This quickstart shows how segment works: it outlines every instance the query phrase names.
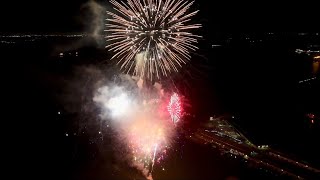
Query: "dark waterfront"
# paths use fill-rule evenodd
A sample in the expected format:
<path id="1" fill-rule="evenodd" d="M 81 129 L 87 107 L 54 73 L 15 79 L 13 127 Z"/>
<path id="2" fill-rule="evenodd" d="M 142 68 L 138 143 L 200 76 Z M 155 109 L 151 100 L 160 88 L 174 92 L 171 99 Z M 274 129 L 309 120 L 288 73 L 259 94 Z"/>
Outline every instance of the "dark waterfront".
<path id="1" fill-rule="evenodd" d="M 90 102 L 92 94 L 92 85 L 99 76 L 111 76 L 116 70 L 113 63 L 107 61 L 109 56 L 102 45 L 85 36 L 59 36 L 55 37 L 33 36 L 31 37 L 2 37 L 0 47 L 4 64 L 3 72 L 6 84 L 4 95 L 8 109 L 7 129 L 15 140 L 12 144 L 13 151 L 16 155 L 11 162 L 20 165 L 26 174 L 36 178 L 81 179 L 144 179 L 141 174 L 113 156 L 115 150 L 112 131 L 107 128 L 101 129 L 101 124 L 94 108 L 89 111 L 82 104 Z M 199 51 L 194 56 L 191 62 L 180 74 L 172 77 L 176 85 L 191 102 L 190 112 L 194 117 L 185 119 L 185 126 L 191 129 L 208 120 L 210 116 L 231 115 L 235 117 L 234 122 L 250 140 L 257 144 L 267 144 L 295 158 L 309 163 L 316 167 L 320 167 L 318 142 L 319 134 L 319 87 L 319 72 L 312 72 L 312 57 L 304 54 L 298 54 L 294 51 L 299 48 L 307 48 L 319 41 L 320 36 L 313 33 L 312 38 L 292 33 L 264 33 L 261 37 L 248 33 L 221 36 L 213 43 L 207 41 L 201 42 Z M 286 176 L 268 172 L 242 160 L 236 159 L 227 154 L 222 155 L 220 151 L 207 145 L 198 144 L 184 138 L 182 134 L 168 157 L 161 165 L 155 167 L 154 179 L 262 179 L 285 178 Z M 312 112 L 317 118 L 313 124 L 308 116 Z M 314 39 L 307 43 L 305 39 Z M 303 81 L 314 77 L 311 81 Z M 220 46 L 211 46 L 216 43 Z M 103 135 L 98 134 L 102 130 Z"/>

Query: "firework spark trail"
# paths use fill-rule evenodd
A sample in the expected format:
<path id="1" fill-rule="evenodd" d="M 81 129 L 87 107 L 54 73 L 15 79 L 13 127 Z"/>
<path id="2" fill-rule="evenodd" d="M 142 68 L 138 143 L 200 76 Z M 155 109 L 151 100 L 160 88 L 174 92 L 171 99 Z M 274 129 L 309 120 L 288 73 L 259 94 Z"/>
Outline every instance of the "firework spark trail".
<path id="1" fill-rule="evenodd" d="M 176 71 L 190 59 L 190 50 L 194 51 L 198 48 L 194 44 L 200 36 L 195 35 L 187 31 L 200 28 L 201 24 L 189 24 L 192 18 L 198 11 L 187 13 L 194 1 L 191 2 L 182 0 L 127 0 L 127 4 L 121 1 L 120 3 L 115 0 L 109 0 L 114 7 L 114 12 L 108 11 L 107 14 L 111 17 L 107 19 L 108 23 L 106 24 L 107 40 L 110 44 L 106 46 L 110 51 L 114 51 L 115 53 L 112 59 L 117 59 L 119 64 L 121 64 L 121 69 L 123 69 L 128 73 L 133 71 L 133 74 L 142 78 L 144 77 L 152 79 L 153 77 L 168 76 L 169 73 Z"/>
<path id="2" fill-rule="evenodd" d="M 155 161 L 156 154 L 157 152 L 158 144 L 156 144 L 154 150 L 153 158 L 152 161 L 152 165 L 151 169 L 150 174 L 152 174 Z"/>

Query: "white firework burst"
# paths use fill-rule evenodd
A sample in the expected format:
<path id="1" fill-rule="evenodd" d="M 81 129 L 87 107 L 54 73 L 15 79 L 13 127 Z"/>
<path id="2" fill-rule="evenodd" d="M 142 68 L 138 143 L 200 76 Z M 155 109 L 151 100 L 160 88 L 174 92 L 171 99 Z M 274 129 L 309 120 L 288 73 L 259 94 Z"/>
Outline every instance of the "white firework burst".
<path id="1" fill-rule="evenodd" d="M 116 59 L 123 69 L 128 73 L 132 73 L 142 78 L 148 78 L 152 79 L 155 75 L 158 79 L 162 76 L 167 76 L 172 72 L 178 72 L 179 68 L 190 59 L 190 50 L 197 50 L 195 44 L 200 36 L 192 34 L 189 30 L 201 27 L 201 24 L 189 24 L 192 16 L 196 15 L 197 11 L 188 13 L 189 9 L 194 2 L 190 2 L 186 0 L 127 0 L 127 3 L 121 1 L 111 0 L 115 12 L 106 12 L 110 16 L 106 25 L 107 39 L 110 43 L 105 47 L 116 54 L 111 59 Z"/>

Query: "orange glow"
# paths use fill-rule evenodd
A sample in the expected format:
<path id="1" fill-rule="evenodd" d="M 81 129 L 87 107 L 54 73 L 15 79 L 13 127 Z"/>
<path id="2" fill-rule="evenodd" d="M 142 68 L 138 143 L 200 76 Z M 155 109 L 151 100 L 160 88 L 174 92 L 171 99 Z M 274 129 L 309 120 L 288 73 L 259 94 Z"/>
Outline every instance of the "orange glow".
<path id="1" fill-rule="evenodd" d="M 315 56 L 314 59 L 320 59 L 320 54 L 319 56 Z"/>
<path id="2" fill-rule="evenodd" d="M 320 62 L 318 61 L 314 62 L 313 61 L 312 68 L 312 73 L 316 75 L 319 71 Z"/>

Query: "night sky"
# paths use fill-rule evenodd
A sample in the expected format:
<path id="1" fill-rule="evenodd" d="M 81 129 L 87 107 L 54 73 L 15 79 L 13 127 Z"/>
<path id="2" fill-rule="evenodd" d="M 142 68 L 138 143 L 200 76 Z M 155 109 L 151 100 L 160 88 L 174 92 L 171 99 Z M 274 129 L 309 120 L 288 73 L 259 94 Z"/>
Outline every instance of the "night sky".
<path id="1" fill-rule="evenodd" d="M 240 31 L 244 32 L 267 31 L 288 31 L 292 32 L 303 31 L 315 31 L 319 30 L 319 15 L 316 4 L 304 1 L 285 3 L 286 2 L 271 1 L 251 3 L 242 1 L 238 3 L 221 1 L 212 1 L 209 5 L 207 0 L 196 0 L 197 8 L 201 10 L 198 19 L 202 22 L 208 22 L 204 25 L 208 27 L 210 32 L 235 32 Z M 89 16 L 83 7 L 89 0 L 72 0 L 38 1 L 34 0 L 24 1 L 7 1 L 1 4 L 0 11 L 0 22 L 1 20 L 0 32 L 41 32 L 45 33 L 50 32 L 84 32 L 86 23 L 82 20 Z M 106 0 L 97 0 L 101 5 L 106 6 L 108 4 Z"/>
<path id="2" fill-rule="evenodd" d="M 216 51 L 212 50 L 210 44 L 219 33 L 233 33 L 235 38 L 237 33 L 248 32 L 320 32 L 319 15 L 318 5 L 304 1 L 292 2 L 258 1 L 254 4 L 250 3 L 226 1 L 195 0 L 195 9 L 201 9 L 195 20 L 204 25 L 199 34 L 204 36 L 205 42 L 201 41 L 201 47 L 197 53 L 202 54 L 212 61 L 207 64 L 198 63 L 200 75 L 205 74 L 207 79 L 200 81 L 196 80 L 201 86 L 194 85 L 195 106 L 206 111 L 225 106 L 235 112 L 242 113 L 244 121 L 244 127 L 254 133 L 278 140 L 278 134 L 282 135 L 282 139 L 294 141 L 290 136 L 294 134 L 301 135 L 293 127 L 290 131 L 286 129 L 289 121 L 291 126 L 300 127 L 300 123 L 294 122 L 295 114 L 288 114 L 301 107 L 294 104 L 297 100 L 292 89 L 296 79 L 292 78 L 296 73 L 295 68 L 300 66 L 289 64 L 297 56 L 284 47 L 291 41 L 281 44 L 266 44 L 255 49 L 241 44 L 231 44 L 229 48 Z M 50 61 L 52 57 L 47 61 L 48 56 L 54 55 L 52 46 L 45 44 L 22 47 L 2 49 L 2 72 L 7 82 L 3 83 L 3 89 L 8 92 L 2 94 L 8 99 L 4 103 L 10 111 L 6 111 L 9 118 L 4 118 L 3 129 L 8 131 L 7 135 L 9 143 L 5 148 L 12 153 L 6 165 L 14 167 L 12 175 L 18 174 L 16 168 L 22 169 L 21 174 L 27 176 L 39 171 L 39 179 L 49 179 L 60 173 L 65 161 L 65 146 L 61 145 L 64 132 L 62 120 L 58 121 L 57 111 L 62 109 L 56 101 L 55 92 L 52 87 L 64 89 L 64 85 L 53 86 L 55 81 L 60 82 L 67 77 L 76 79 L 80 77 L 73 74 L 73 62 Z M 92 12 L 88 11 L 86 4 L 91 0 L 50 0 L 46 1 L 26 0 L 14 0 L 0 3 L 0 34 L 29 33 L 41 33 L 45 34 L 58 33 L 86 33 L 90 27 Z M 99 56 L 98 60 L 104 61 L 104 56 L 97 54 L 100 50 L 82 49 L 89 54 L 83 57 L 83 64 Z M 95 0 L 101 5 L 108 9 L 108 0 Z M 207 99 L 218 101 L 220 103 L 213 103 Z M 253 79 L 259 77 L 261 81 L 257 82 Z M 206 86 L 207 80 L 213 82 Z M 312 145 L 315 138 L 309 140 Z M 34 165 L 29 165 L 32 161 L 37 163 Z M 203 114 L 206 117 L 213 114 Z M 41 176 L 41 171 L 45 174 L 45 176 Z M 293 67 L 287 68 L 288 64 Z M 256 57 L 260 58 L 258 62 Z M 301 145 L 301 149 L 305 148 Z"/>

